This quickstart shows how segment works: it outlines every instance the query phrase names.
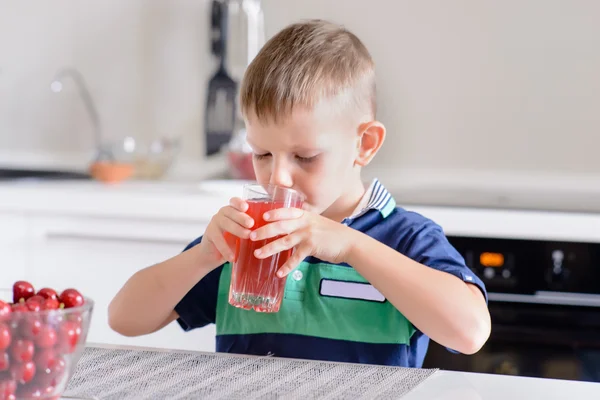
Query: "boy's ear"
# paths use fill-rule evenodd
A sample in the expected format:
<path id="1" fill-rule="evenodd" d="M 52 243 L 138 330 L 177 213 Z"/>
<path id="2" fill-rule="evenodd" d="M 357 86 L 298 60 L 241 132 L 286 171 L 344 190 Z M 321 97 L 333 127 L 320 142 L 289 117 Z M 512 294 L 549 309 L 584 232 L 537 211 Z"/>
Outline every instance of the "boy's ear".
<path id="1" fill-rule="evenodd" d="M 383 124 L 377 121 L 370 121 L 360 125 L 358 131 L 358 144 L 357 142 L 358 152 L 355 161 L 355 165 L 364 166 L 370 163 L 373 158 L 382 145 L 384 141 L 386 133 L 386 130 Z"/>

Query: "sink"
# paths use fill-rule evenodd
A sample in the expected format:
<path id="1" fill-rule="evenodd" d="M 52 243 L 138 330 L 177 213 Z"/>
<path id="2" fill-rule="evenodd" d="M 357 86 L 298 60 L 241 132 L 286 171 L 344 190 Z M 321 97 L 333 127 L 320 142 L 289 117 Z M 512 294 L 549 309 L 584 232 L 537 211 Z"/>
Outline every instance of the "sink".
<path id="1" fill-rule="evenodd" d="M 0 168 L 0 181 L 15 180 L 21 180 L 25 179 L 30 180 L 87 180 L 92 179 L 90 175 L 86 173 L 73 171 L 63 170 L 26 169 L 10 168 Z"/>

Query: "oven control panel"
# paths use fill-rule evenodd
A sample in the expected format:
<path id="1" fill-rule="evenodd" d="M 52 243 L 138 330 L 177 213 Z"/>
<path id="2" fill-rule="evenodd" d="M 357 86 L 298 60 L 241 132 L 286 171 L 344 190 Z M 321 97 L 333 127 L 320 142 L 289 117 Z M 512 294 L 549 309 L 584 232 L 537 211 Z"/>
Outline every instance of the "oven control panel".
<path id="1" fill-rule="evenodd" d="M 490 295 L 490 300 L 520 301 L 538 303 L 553 303 L 571 305 L 584 305 L 600 307 L 600 243 L 570 242 L 558 242 L 554 241 L 448 236 L 448 240 L 463 256 L 468 267 L 482 279 Z"/>

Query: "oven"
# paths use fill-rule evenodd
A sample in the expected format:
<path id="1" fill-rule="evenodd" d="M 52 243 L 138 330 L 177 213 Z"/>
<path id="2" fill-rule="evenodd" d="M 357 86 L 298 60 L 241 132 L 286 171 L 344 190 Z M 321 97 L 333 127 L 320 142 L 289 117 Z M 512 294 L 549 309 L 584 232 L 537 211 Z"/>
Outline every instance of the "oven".
<path id="1" fill-rule="evenodd" d="M 452 370 L 600 382 L 600 243 L 581 241 L 563 241 L 529 238 L 488 237 L 447 234 L 449 240 L 463 256 L 467 264 L 485 283 L 489 296 L 489 306 L 492 322 L 492 333 L 487 343 L 478 353 L 471 355 L 454 354 L 432 341 L 423 366 Z"/>

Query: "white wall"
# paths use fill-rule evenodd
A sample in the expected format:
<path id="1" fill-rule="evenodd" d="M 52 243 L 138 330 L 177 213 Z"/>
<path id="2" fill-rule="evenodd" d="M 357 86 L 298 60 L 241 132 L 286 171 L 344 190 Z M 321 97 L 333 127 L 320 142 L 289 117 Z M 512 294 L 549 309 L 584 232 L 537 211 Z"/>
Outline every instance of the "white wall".
<path id="1" fill-rule="evenodd" d="M 186 157 L 197 157 L 202 154 L 201 127 L 204 86 L 212 66 L 208 50 L 208 1 L 178 0 L 113 0 L 95 1 L 59 0 L 50 2 L 41 0 L 21 1 L 0 0 L 0 150 L 37 151 L 74 153 L 91 151 L 93 144 L 91 126 L 73 83 L 65 82 L 65 90 L 59 94 L 52 93 L 48 88 L 57 70 L 63 66 L 74 66 L 82 72 L 96 101 L 106 137 L 116 139 L 131 135 L 142 139 L 160 136 L 184 136 Z"/>
<path id="2" fill-rule="evenodd" d="M 299 17 L 323 17 L 344 23 L 365 41 L 378 65 L 380 116 L 389 129 L 390 137 L 381 155 L 383 162 L 418 168 L 454 168 L 526 171 L 562 171 L 600 174 L 600 159 L 597 155 L 600 147 L 600 2 L 593 0 L 513 0 L 501 1 L 449 0 L 399 0 L 339 1 L 331 0 L 277 1 L 268 1 L 269 35 Z M 316 13 L 318 5 L 324 7 Z"/>
<path id="3" fill-rule="evenodd" d="M 378 65 L 380 117 L 389 129 L 388 140 L 376 163 L 406 168 L 463 169 L 482 171 L 600 174 L 600 72 L 600 2 L 593 0 L 509 0 L 505 1 L 443 0 L 302 0 L 264 0 L 268 36 L 298 18 L 321 17 L 344 23 L 366 42 Z M 74 152 L 91 147 L 89 126 L 73 88 L 58 96 L 47 91 L 47 85 L 58 66 L 72 63 L 84 73 L 98 101 L 107 134 L 113 137 L 134 134 L 144 138 L 159 135 L 185 135 L 185 156 L 198 157 L 202 154 L 201 128 L 204 86 L 214 67 L 209 55 L 207 35 L 208 1 L 179 0 L 31 1 L 0 1 L 0 149 L 39 149 Z"/>

